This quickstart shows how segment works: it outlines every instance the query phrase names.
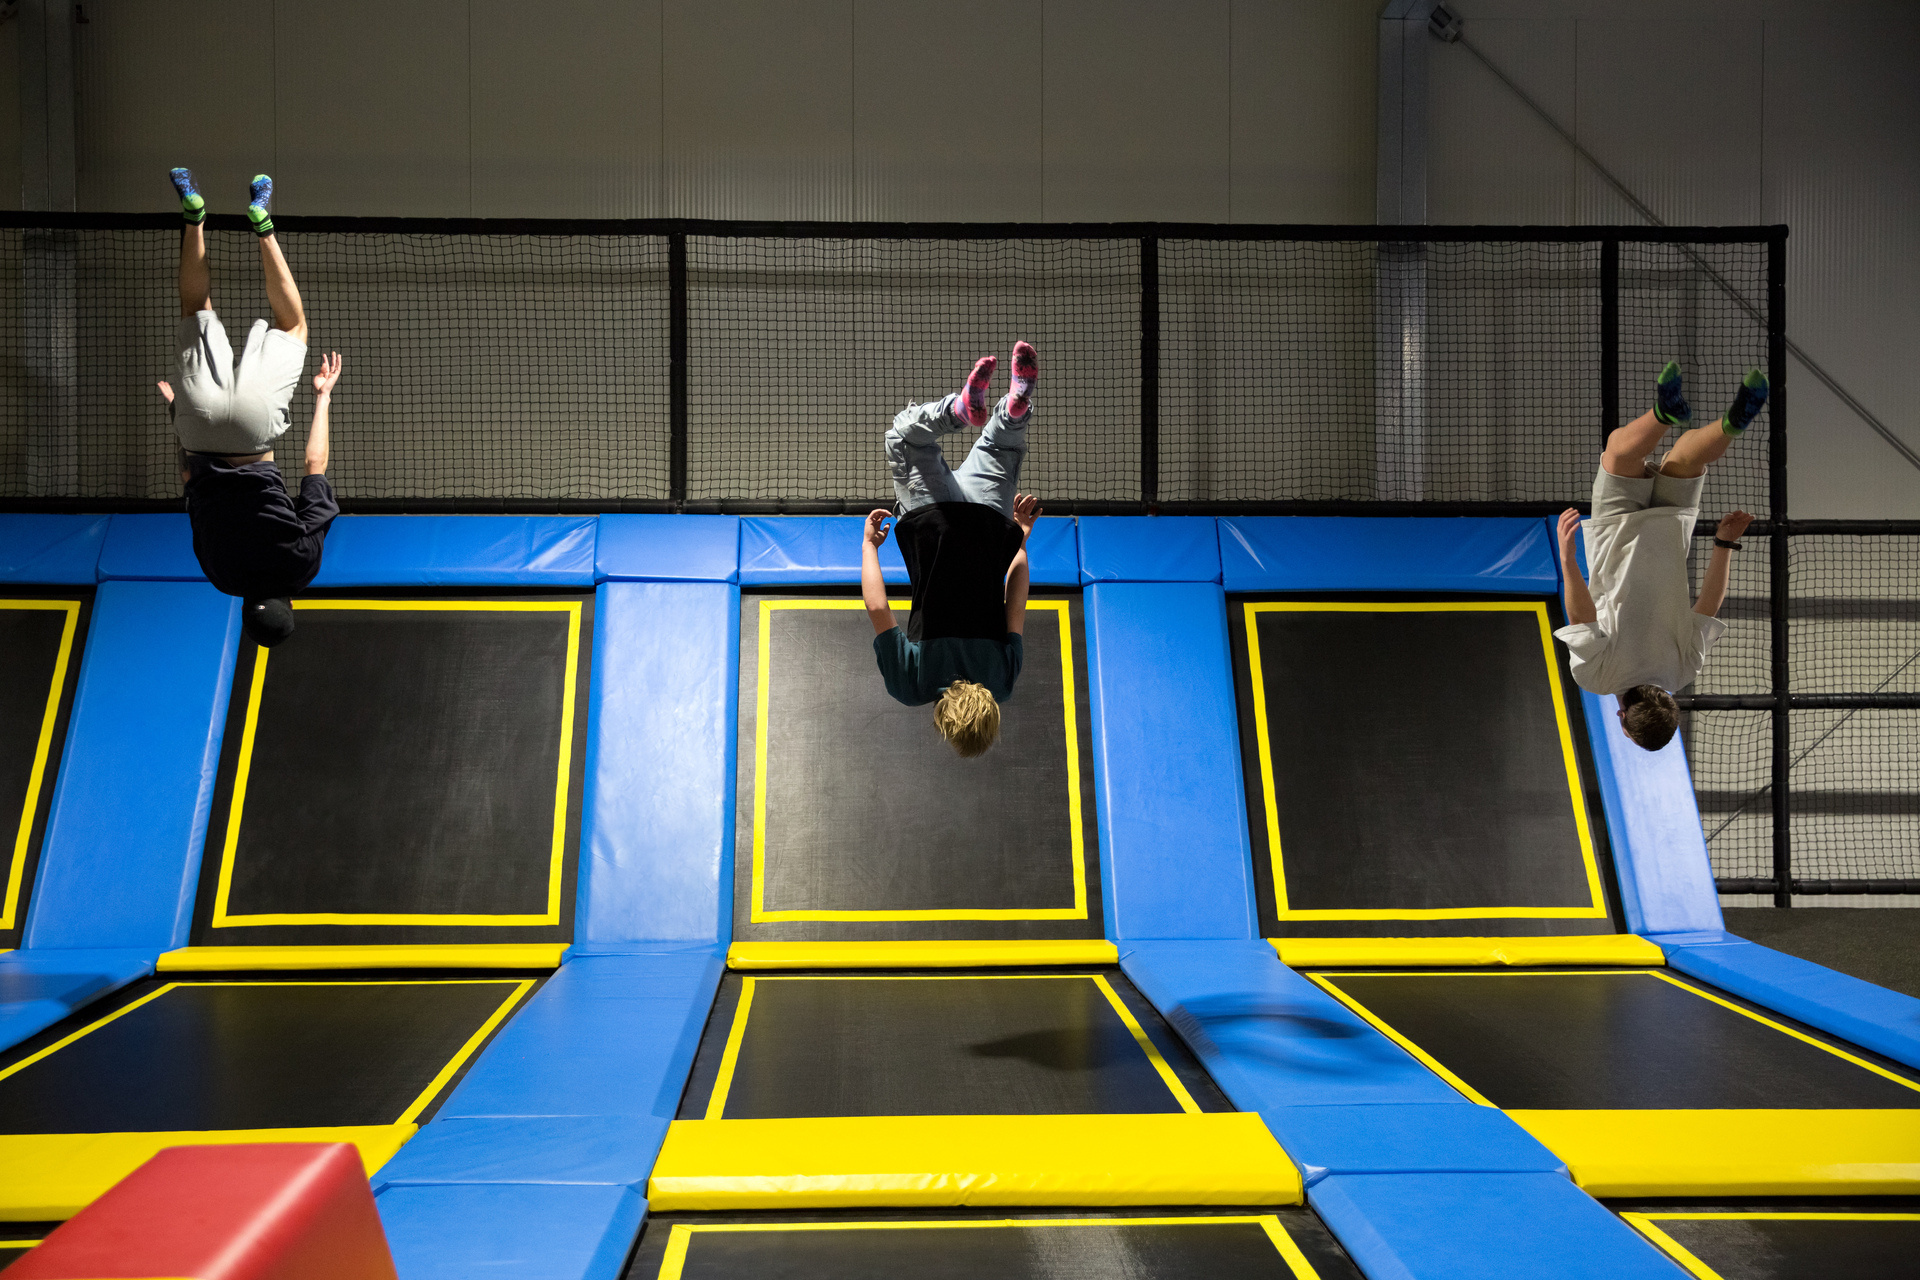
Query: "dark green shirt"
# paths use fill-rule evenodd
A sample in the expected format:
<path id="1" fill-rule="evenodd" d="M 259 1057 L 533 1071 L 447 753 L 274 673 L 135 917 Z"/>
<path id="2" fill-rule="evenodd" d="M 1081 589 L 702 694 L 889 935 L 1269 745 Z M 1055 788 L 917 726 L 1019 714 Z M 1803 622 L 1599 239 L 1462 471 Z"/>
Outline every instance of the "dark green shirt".
<path id="1" fill-rule="evenodd" d="M 875 655 L 889 694 L 903 704 L 916 706 L 932 702 L 957 678 L 983 684 L 999 703 L 1009 700 L 1023 660 L 1023 640 L 1019 634 L 1008 632 L 1002 640 L 940 638 L 916 642 L 908 639 L 904 630 L 897 626 L 874 638 Z"/>

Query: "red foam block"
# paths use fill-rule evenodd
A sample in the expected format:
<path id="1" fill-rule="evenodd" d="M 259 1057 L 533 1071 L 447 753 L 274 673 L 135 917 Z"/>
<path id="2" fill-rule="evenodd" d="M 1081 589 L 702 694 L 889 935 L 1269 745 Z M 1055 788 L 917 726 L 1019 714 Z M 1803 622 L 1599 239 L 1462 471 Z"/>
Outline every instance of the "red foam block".
<path id="1" fill-rule="evenodd" d="M 8 1268 L 9 1280 L 396 1280 L 393 1263 L 358 1152 L 351 1143 L 192 1145 L 163 1149 Z"/>

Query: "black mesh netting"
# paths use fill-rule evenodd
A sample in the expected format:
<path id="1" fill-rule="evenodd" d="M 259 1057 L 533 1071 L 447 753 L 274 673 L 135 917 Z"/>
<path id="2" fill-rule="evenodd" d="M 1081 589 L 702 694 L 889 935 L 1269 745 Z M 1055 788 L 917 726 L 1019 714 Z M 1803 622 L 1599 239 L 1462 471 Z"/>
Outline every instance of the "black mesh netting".
<path id="1" fill-rule="evenodd" d="M 1765 711 L 1684 711 L 1682 729 L 1715 874 L 1722 878 L 1766 877 L 1772 875 L 1772 818 L 1768 786 L 1771 775 L 1771 715 Z M 1734 554 L 1728 592 L 1718 616 L 1728 628 L 1713 649 L 1696 683 L 1684 692 L 1713 695 L 1769 693 L 1772 689 L 1768 538 L 1749 534 L 1743 540 L 1744 551 Z M 1711 537 L 1698 537 L 1693 542 L 1688 571 L 1696 593 L 1713 551 Z"/>
<path id="2" fill-rule="evenodd" d="M 1796 710 L 1792 714 L 1793 765 L 1790 775 L 1794 875 L 1802 879 L 1920 879 L 1920 711 L 1892 709 Z M 1920 536 L 1801 536 L 1790 541 L 1790 661 L 1792 688 L 1797 693 L 1920 694 Z"/>
<path id="3" fill-rule="evenodd" d="M 309 372 L 323 350 L 341 351 L 345 370 L 332 408 L 333 479 L 342 496 L 365 498 L 666 498 L 669 442 L 667 253 L 665 237 L 280 232 L 278 237 L 302 295 L 310 326 Z M 179 494 L 172 433 L 154 381 L 171 375 L 177 304 L 177 230 L 47 231 L 0 230 L 0 494 L 37 497 L 160 498 Z M 254 237 L 244 232 L 208 232 L 213 301 L 237 353 L 254 318 L 269 316 Z M 275 449 L 284 471 L 297 476 L 311 407 L 310 383 L 303 383 L 292 404 L 294 427 Z"/>
<path id="4" fill-rule="evenodd" d="M 1140 497 L 1140 294 L 1137 240 L 887 240 L 688 237 L 688 492 L 689 499 L 800 500 L 874 499 L 892 494 L 882 439 L 898 410 L 957 391 L 977 356 L 998 355 L 995 394 L 1008 387 L 1008 351 L 1021 338 L 1037 346 L 1041 370 L 1021 487 L 1061 501 L 1137 501 Z M 977 433 L 959 433 L 943 443 L 951 464 L 958 465 Z"/>

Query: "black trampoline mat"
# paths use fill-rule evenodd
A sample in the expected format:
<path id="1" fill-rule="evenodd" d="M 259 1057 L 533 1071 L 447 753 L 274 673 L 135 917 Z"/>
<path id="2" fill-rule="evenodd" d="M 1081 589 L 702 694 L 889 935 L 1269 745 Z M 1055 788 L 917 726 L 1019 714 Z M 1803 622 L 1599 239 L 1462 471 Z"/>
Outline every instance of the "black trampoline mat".
<path id="1" fill-rule="evenodd" d="M 1242 636 L 1239 685 L 1251 833 L 1275 921 L 1403 919 L 1421 913 L 1490 918 L 1558 913 L 1555 931 L 1609 931 L 1597 833 L 1589 823 L 1580 765 L 1584 748 L 1545 628 L 1551 620 L 1542 601 L 1446 602 L 1236 601 L 1235 623 Z"/>
<path id="2" fill-rule="evenodd" d="M 1920 1215 L 1734 1215 L 1696 1218 L 1650 1214 L 1649 1223 L 1712 1270 L 1722 1280 L 1890 1280 L 1920 1276 Z"/>
<path id="3" fill-rule="evenodd" d="M 24 921 L 31 860 L 37 858 L 39 829 L 49 804 L 63 736 L 63 697 L 78 666 L 75 639 L 84 602 L 77 599 L 8 598 L 0 601 L 0 660 L 12 674 L 0 684 L 0 847 L 7 851 L 0 859 L 0 948 L 15 946 Z M 23 827 L 29 839 L 18 840 Z"/>
<path id="4" fill-rule="evenodd" d="M 1322 973 L 1312 975 L 1344 993 L 1491 1104 L 1509 1110 L 1920 1108 L 1920 1091 L 1700 993 L 1700 989 L 1647 969 L 1602 972 Z"/>
<path id="5" fill-rule="evenodd" d="M 1175 1209 L 1137 1216 L 909 1217 L 875 1220 L 855 1217 L 809 1222 L 778 1220 L 717 1222 L 677 1216 L 651 1216 L 625 1280 L 733 1280 L 744 1275 L 774 1280 L 983 1280 L 1192 1280 L 1298 1280 L 1302 1274 L 1334 1280 L 1359 1280 L 1360 1275 L 1316 1218 L 1305 1210 L 1235 1214 L 1191 1213 Z M 681 1261 L 678 1269 L 666 1259 L 670 1248 Z M 1296 1271 L 1288 1254 L 1308 1269 Z"/>
<path id="6" fill-rule="evenodd" d="M 866 937 L 858 925 L 920 922 L 931 936 L 942 936 L 941 921 L 1052 922 L 1050 936 L 1099 936 L 1102 930 L 1092 816 L 1088 716 L 1077 668 L 1078 598 L 1036 596 L 1029 602 L 1021 677 L 1003 710 L 999 740 L 983 757 L 961 760 L 933 728 L 933 706 L 906 707 L 888 696 L 875 660 L 872 629 L 857 597 L 817 596 L 797 599 L 749 597 L 743 601 L 738 846 L 741 924 L 755 937 Z M 1004 936 L 1005 931 L 961 926 L 956 936 Z"/>
<path id="7" fill-rule="evenodd" d="M 573 716 L 568 696 L 583 641 L 580 601 L 392 602 L 400 608 L 365 607 L 375 602 L 302 599 L 297 640 L 267 652 L 244 645 L 233 691 L 251 723 L 227 777 L 245 779 L 226 813 L 217 810 L 208 834 L 209 867 L 219 866 L 222 892 L 211 905 L 213 926 L 312 924 L 559 924 L 575 741 L 585 726 Z M 230 825 L 233 806 L 242 813 L 236 842 Z M 264 660 L 264 678 L 253 679 L 254 663 Z"/>
<path id="8" fill-rule="evenodd" d="M 746 977 L 730 974 L 701 1048 L 708 1070 L 694 1073 L 712 1086 L 690 1089 L 681 1118 L 771 1118 L 994 1114 L 1132 1114 L 1231 1109 L 1164 1028 L 1138 998 L 1117 974 L 1065 974 L 1040 976 Z M 745 1005 L 744 1033 L 734 1038 Z"/>
<path id="9" fill-rule="evenodd" d="M 529 979 L 455 980 L 451 981 L 203 982 L 148 984 L 154 989 L 41 1056 L 32 1053 L 0 1070 L 0 1134 L 44 1134 L 334 1127 L 391 1125 L 406 1117 L 488 1021 L 531 988 Z"/>

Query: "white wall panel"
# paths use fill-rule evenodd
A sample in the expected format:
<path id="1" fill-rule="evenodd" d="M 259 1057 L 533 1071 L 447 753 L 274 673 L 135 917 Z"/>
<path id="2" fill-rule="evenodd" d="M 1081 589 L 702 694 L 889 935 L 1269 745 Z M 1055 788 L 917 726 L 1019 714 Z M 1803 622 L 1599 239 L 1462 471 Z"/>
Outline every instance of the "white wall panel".
<path id="1" fill-rule="evenodd" d="M 853 26 L 855 218 L 879 220 L 1036 221 L 1042 217 L 1042 88 L 1038 9 L 1019 0 L 855 0 Z"/>
<path id="2" fill-rule="evenodd" d="M 853 135 L 852 0 L 664 0 L 664 149 L 668 216 L 758 219 L 843 219 L 851 216 Z"/>
<path id="3" fill-rule="evenodd" d="M 1573 150 L 1466 49 L 1435 41 L 1429 47 L 1430 106 L 1429 217 L 1435 223 L 1480 224 L 1564 224 L 1574 220 L 1578 162 Z M 1576 23 L 1567 18 L 1545 18 L 1533 21 L 1496 20 L 1472 22 L 1470 37 L 1479 49 L 1568 129 L 1576 127 Z"/>
<path id="4" fill-rule="evenodd" d="M 1666 223 L 1678 225 L 1752 225 L 1760 220 L 1763 24 L 1751 21 L 1670 19 L 1656 23 L 1619 22 L 1602 17 L 1579 22 L 1576 137 Z M 1638 223 L 1641 219 L 1586 165 L 1580 171 L 1578 222 Z"/>
<path id="5" fill-rule="evenodd" d="M 482 217 L 650 217 L 661 213 L 661 0 L 550 0 L 535 6 L 516 0 L 472 0 L 472 213 Z"/>
<path id="6" fill-rule="evenodd" d="M 191 5 L 158 0 L 121 0 L 88 8 L 88 22 L 74 25 L 79 209 L 156 212 L 178 208 L 166 172 L 177 164 L 192 167 L 211 211 L 238 214 L 246 207 L 247 185 L 254 173 L 275 172 L 274 9 L 248 0 L 209 0 Z M 9 88 L 3 96 L 17 102 L 17 91 Z"/>
<path id="7" fill-rule="evenodd" d="M 1230 8 L 1230 91 L 1229 220 L 1242 223 L 1321 222 L 1372 222 L 1374 211 L 1377 0 L 1232 0 Z"/>
<path id="8" fill-rule="evenodd" d="M 1228 0 L 1053 0 L 1044 7 L 1044 74 L 1045 218 L 1058 221 L 1156 220 L 1227 221 Z"/>
<path id="9" fill-rule="evenodd" d="M 325 7 L 276 0 L 277 211 L 302 214 L 405 216 L 467 216 L 472 209 L 468 3 L 464 0 L 331 0 Z M 221 104 L 222 114 L 242 104 Z"/>

